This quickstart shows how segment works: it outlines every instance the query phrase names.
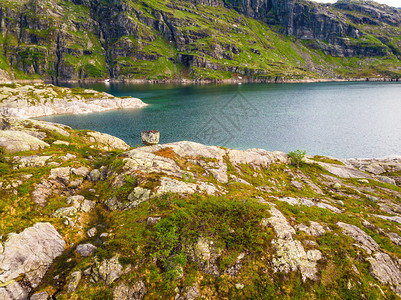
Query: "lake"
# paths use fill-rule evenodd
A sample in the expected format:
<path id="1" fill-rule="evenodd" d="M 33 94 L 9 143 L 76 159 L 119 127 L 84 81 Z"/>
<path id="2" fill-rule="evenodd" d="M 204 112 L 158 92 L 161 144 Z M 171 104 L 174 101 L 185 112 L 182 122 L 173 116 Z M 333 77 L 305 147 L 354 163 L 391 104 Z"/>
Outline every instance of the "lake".
<path id="1" fill-rule="evenodd" d="M 88 129 L 108 133 L 124 140 L 133 146 L 140 145 L 140 132 L 146 130 L 159 130 L 161 134 L 161 143 L 189 140 L 211 145 L 218 145 L 237 149 L 260 148 L 287 152 L 298 149 L 306 150 L 308 154 L 316 154 L 329 155 L 341 158 L 360 157 L 380 157 L 394 154 L 401 155 L 401 83 L 348 82 L 334 83 L 254 84 L 232 85 L 195 85 L 179 86 L 175 85 L 101 84 L 84 85 L 84 87 L 107 92 L 116 96 L 131 96 L 139 98 L 150 105 L 146 108 L 135 110 L 123 110 L 85 115 L 64 115 L 43 117 L 39 119 L 66 124 L 76 129 Z"/>

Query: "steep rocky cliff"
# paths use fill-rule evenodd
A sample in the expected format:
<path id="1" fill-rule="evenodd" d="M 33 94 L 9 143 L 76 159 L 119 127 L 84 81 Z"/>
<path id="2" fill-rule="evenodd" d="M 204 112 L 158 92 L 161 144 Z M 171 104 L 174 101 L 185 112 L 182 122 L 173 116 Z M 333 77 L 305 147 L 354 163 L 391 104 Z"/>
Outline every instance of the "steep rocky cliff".
<path id="1" fill-rule="evenodd" d="M 304 0 L 257 0 L 205 0 L 155 1 L 48 0 L 5 0 L 0 5 L 0 68 L 16 78 L 43 78 L 56 80 L 106 78 L 178 79 L 182 78 L 203 79 L 223 79 L 245 76 L 250 78 L 269 79 L 281 78 L 352 77 L 386 76 L 396 78 L 400 77 L 399 58 L 401 46 L 399 41 L 401 13 L 397 9 L 367 1 L 339 1 L 334 5 L 320 4 Z"/>
<path id="2" fill-rule="evenodd" d="M 120 139 L 105 134 L 83 130 L 77 131 L 62 125 L 32 120 L 1 117 L 0 125 L 0 299 L 7 299 L 122 299 L 398 299 L 401 295 L 401 187 L 401 157 L 340 160 L 323 156 L 307 157 L 297 166 L 286 153 L 255 149 L 243 151 L 186 142 L 132 148 Z"/>

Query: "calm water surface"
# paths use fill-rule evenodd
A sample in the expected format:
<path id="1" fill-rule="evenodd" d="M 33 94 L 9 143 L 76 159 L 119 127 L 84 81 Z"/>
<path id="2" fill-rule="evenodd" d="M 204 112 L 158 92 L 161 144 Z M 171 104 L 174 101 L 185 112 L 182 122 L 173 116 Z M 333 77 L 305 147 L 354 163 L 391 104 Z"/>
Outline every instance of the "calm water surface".
<path id="1" fill-rule="evenodd" d="M 120 138 L 134 146 L 140 144 L 140 131 L 158 129 L 161 134 L 161 143 L 189 140 L 207 144 L 243 149 L 252 148 L 263 148 L 271 151 L 278 150 L 287 152 L 298 149 L 304 149 L 309 154 L 323 154 L 342 158 L 355 157 L 378 157 L 395 154 L 401 155 L 401 83 L 369 83 L 322 83 L 300 84 L 263 84 L 187 86 L 150 85 L 104 84 L 84 86 L 99 90 L 106 91 L 116 96 L 131 96 L 139 98 L 150 105 L 146 108 L 134 110 L 123 110 L 85 115 L 66 115 L 45 117 L 40 119 L 66 124 L 77 129 L 90 129 L 111 134 Z"/>

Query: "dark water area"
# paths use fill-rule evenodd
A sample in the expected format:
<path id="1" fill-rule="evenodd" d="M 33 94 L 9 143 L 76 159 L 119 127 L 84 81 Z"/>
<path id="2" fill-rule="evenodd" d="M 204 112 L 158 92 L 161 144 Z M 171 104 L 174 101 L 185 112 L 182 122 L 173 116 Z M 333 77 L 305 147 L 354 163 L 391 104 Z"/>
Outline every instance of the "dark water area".
<path id="1" fill-rule="evenodd" d="M 401 156 L 401 83 L 356 82 L 352 83 L 346 82 L 336 83 L 327 83 L 212 85 L 186 85 L 91 84 L 81 86 L 101 91 L 105 91 L 116 96 L 131 96 L 139 98 L 150 105 L 142 109 L 113 111 L 86 115 L 64 115 L 43 117 L 39 119 L 66 124 L 76 129 L 88 129 L 108 133 L 118 137 L 135 146 L 140 144 L 140 133 L 144 130 L 159 130 L 161 134 L 161 143 L 189 140 L 211 145 L 218 145 L 237 149 L 262 148 L 271 151 L 277 150 L 287 152 L 298 149 L 306 150 L 308 154 L 330 155 L 341 158 L 360 157 L 379 157 L 396 154 Z"/>

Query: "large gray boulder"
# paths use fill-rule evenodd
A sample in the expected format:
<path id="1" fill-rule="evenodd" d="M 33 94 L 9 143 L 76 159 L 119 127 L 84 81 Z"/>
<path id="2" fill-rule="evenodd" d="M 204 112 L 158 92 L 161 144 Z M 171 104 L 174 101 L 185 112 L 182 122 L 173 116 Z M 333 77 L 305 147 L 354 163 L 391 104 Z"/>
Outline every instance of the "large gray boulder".
<path id="1" fill-rule="evenodd" d="M 34 288 L 38 286 L 49 267 L 53 262 L 55 258 L 62 254 L 65 244 L 64 240 L 50 223 L 38 223 L 33 226 L 28 228 L 18 234 L 14 233 L 9 234 L 7 239 L 3 246 L 3 251 L 0 255 L 0 299 L 4 300 L 13 299 L 13 300 L 26 299 L 30 291 Z"/>
<path id="2" fill-rule="evenodd" d="M 50 145 L 37 138 L 27 133 L 22 131 L 4 130 L 0 131 L 0 147 L 4 148 L 6 152 L 13 153 L 24 151 L 39 150 L 49 146 Z"/>

